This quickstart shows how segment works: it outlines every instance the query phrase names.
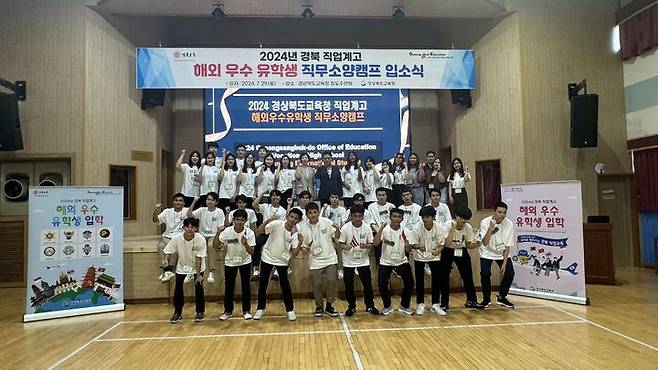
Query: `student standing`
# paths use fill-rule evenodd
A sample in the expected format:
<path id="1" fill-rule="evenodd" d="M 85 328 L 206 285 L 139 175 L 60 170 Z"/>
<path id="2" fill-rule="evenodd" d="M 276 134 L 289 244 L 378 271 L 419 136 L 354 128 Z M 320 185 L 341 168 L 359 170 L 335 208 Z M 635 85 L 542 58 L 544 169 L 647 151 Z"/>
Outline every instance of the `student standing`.
<path id="1" fill-rule="evenodd" d="M 424 193 L 423 189 L 421 185 L 424 181 L 424 172 L 420 166 L 417 153 L 410 153 L 404 172 L 405 185 L 411 190 L 412 196 L 412 201 L 420 206 L 424 205 Z"/>
<path id="2" fill-rule="evenodd" d="M 374 235 L 389 222 L 389 213 L 395 206 L 387 201 L 387 193 L 385 188 L 381 187 L 376 189 L 377 202 L 373 203 L 368 207 L 367 214 L 369 214 L 369 225 Z M 378 243 L 374 243 L 374 251 L 376 266 L 380 266 L 380 260 L 382 248 Z"/>
<path id="3" fill-rule="evenodd" d="M 253 203 L 254 210 L 262 215 L 264 221 L 265 220 L 272 218 L 276 220 L 285 220 L 286 218 L 287 210 L 280 205 L 281 193 L 275 189 L 270 192 L 270 203 L 261 204 L 262 195 L 259 194 L 256 198 Z M 259 280 L 260 272 L 259 266 L 261 261 L 261 255 L 262 249 L 268 240 L 269 234 L 265 233 L 259 228 L 257 232 L 256 245 L 255 251 L 252 257 L 253 270 L 252 281 L 256 281 Z"/>
<path id="4" fill-rule="evenodd" d="M 403 204 L 398 207 L 399 209 L 403 211 L 404 217 L 402 223 L 402 227 L 408 230 L 412 230 L 415 226 L 421 222 L 421 219 L 419 213 L 422 207 L 412 201 L 413 196 L 411 190 L 408 188 L 403 188 L 400 193 Z"/>
<path id="5" fill-rule="evenodd" d="M 279 282 L 283 296 L 284 303 L 287 314 L 288 320 L 292 321 L 296 320 L 292 293 L 286 272 L 290 258 L 298 254 L 304 242 L 303 236 L 299 234 L 296 226 L 302 216 L 300 211 L 296 209 L 291 209 L 285 220 L 278 220 L 274 215 L 268 218 L 259 228 L 259 232 L 270 235 L 263 249 L 261 265 L 262 274 L 260 275 L 258 293 L 258 303 L 257 310 L 253 318 L 260 321 L 264 315 L 266 307 L 266 298 L 267 288 L 272 270 L 275 269 L 279 272 L 280 277 Z"/>
<path id="6" fill-rule="evenodd" d="M 330 197 L 330 203 L 323 206 L 321 212 L 321 216 L 330 219 L 336 226 L 341 227 L 346 222 L 347 218 L 347 211 L 344 207 L 339 204 L 340 200 L 338 194 L 332 194 Z M 338 252 L 338 279 L 342 281 L 344 274 L 342 267 L 342 254 Z"/>
<path id="7" fill-rule="evenodd" d="M 253 154 L 248 154 L 245 158 L 243 167 L 241 167 L 237 177 L 236 182 L 238 189 L 238 195 L 244 196 L 247 208 L 253 208 L 252 203 L 255 197 L 256 187 L 256 181 L 257 169 L 255 165 Z"/>
<path id="8" fill-rule="evenodd" d="M 314 199 L 317 196 L 315 182 L 315 169 L 309 165 L 310 160 L 310 156 L 306 153 L 302 153 L 300 157 L 300 163 L 297 167 L 295 171 L 296 194 L 298 195 L 304 191 L 308 191 Z"/>
<path id="9" fill-rule="evenodd" d="M 195 197 L 199 196 L 200 186 L 197 176 L 200 167 L 201 154 L 197 151 L 193 151 L 190 155 L 187 163 L 183 163 L 183 159 L 185 155 L 186 151 L 185 149 L 181 150 L 181 154 L 176 163 L 176 170 L 182 172 L 183 176 L 183 181 L 180 193 L 184 194 L 185 206 L 189 207 Z"/>
<path id="10" fill-rule="evenodd" d="M 216 158 L 215 154 L 208 152 L 205 157 L 205 164 L 201 168 L 197 175 L 197 179 L 200 183 L 200 205 L 205 204 L 205 200 L 206 196 L 209 192 L 217 192 L 219 187 L 219 179 L 220 167 L 216 163 Z"/>
<path id="11" fill-rule="evenodd" d="M 247 154 L 245 145 L 241 144 L 239 144 L 236 148 L 236 156 L 235 160 L 239 170 L 241 170 L 244 164 L 244 160 L 245 160 Z"/>
<path id="12" fill-rule="evenodd" d="M 392 189 L 393 187 L 392 197 L 388 199 L 392 203 L 397 207 L 402 204 L 401 195 L 402 189 L 406 188 L 405 171 L 406 164 L 404 161 L 404 157 L 402 153 L 397 153 L 394 158 L 392 166 L 391 171 L 393 175 L 393 182 Z"/>
<path id="13" fill-rule="evenodd" d="M 381 170 L 379 173 L 379 180 L 376 187 L 381 187 L 386 189 L 387 199 L 393 199 L 393 190 L 394 176 L 391 172 L 391 165 L 389 161 L 383 161 L 381 164 Z"/>
<path id="14" fill-rule="evenodd" d="M 271 154 L 267 154 L 264 159 L 264 163 L 258 167 L 258 170 L 256 178 L 257 190 L 257 196 L 260 196 L 263 201 L 267 202 L 271 191 L 275 189 L 275 176 L 276 168 L 274 163 L 274 158 Z"/>
<path id="15" fill-rule="evenodd" d="M 243 209 L 236 209 L 233 215 L 233 225 L 224 230 L 213 239 L 213 247 L 219 247 L 225 250 L 225 284 L 224 313 L 218 318 L 223 321 L 227 320 L 233 316 L 234 302 L 234 292 L 237 273 L 239 272 L 241 281 L 241 294 L 243 318 L 246 320 L 252 319 L 251 310 L 251 290 L 250 286 L 251 264 L 251 255 L 253 254 L 255 246 L 255 236 L 253 231 L 245 226 L 247 219 L 247 212 Z"/>
<path id="16" fill-rule="evenodd" d="M 162 282 L 168 281 L 176 275 L 172 271 L 176 261 L 172 259 L 167 260 L 164 249 L 171 240 L 183 232 L 183 221 L 186 217 L 187 209 L 184 205 L 184 194 L 178 193 L 172 197 L 172 208 L 167 208 L 163 210 L 161 203 L 156 203 L 152 216 L 152 221 L 157 224 L 165 224 L 166 228 L 162 235 L 157 248 L 160 261 L 160 268 L 163 270 L 158 279 Z M 173 263 L 170 266 L 168 262 Z"/>
<path id="17" fill-rule="evenodd" d="M 235 158 L 232 154 L 224 152 L 222 159 L 223 164 L 220 171 L 219 176 L 220 183 L 219 188 L 219 198 L 218 205 L 221 209 L 225 209 L 227 207 L 232 207 L 234 200 L 238 193 L 237 182 L 237 178 L 239 173 L 237 164 Z"/>
<path id="18" fill-rule="evenodd" d="M 375 163 L 373 157 L 367 157 L 365 161 L 365 169 L 363 173 L 363 193 L 365 197 L 365 208 L 376 201 L 376 195 L 375 191 L 378 186 L 380 177 L 379 172 L 375 168 Z"/>
<path id="19" fill-rule="evenodd" d="M 186 215 L 188 218 L 193 217 L 199 219 L 199 228 L 198 232 L 206 239 L 207 249 L 207 260 L 206 264 L 209 271 L 207 281 L 211 284 L 215 282 L 215 273 L 217 261 L 217 256 L 212 245 L 212 240 L 217 233 L 218 228 L 222 231 L 226 225 L 226 218 L 223 210 L 217 207 L 219 198 L 216 192 L 209 192 L 206 198 L 206 207 L 201 207 L 194 210 L 194 205 L 198 202 L 199 198 L 195 198 L 192 207 L 188 208 Z"/>
<path id="20" fill-rule="evenodd" d="M 438 223 L 445 226 L 446 222 L 452 220 L 452 218 L 449 207 L 445 203 L 441 202 L 441 192 L 435 188 L 431 188 L 428 193 L 430 202 L 426 205 L 433 207 L 436 212 L 435 217 L 435 221 L 440 222 Z M 425 264 L 424 270 L 426 275 L 431 276 L 431 270 L 428 264 Z"/>
<path id="21" fill-rule="evenodd" d="M 478 237 L 481 241 L 480 249 L 481 281 L 483 296 L 482 306 L 488 307 L 491 302 L 491 283 L 490 279 L 491 267 L 494 261 L 499 267 L 502 277 L 499 294 L 497 296 L 497 304 L 509 308 L 514 308 L 514 304 L 507 299 L 507 295 L 513 281 L 514 273 L 513 263 L 509 257 L 509 250 L 514 244 L 515 239 L 514 234 L 513 223 L 506 216 L 508 206 L 502 202 L 496 202 L 493 215 L 486 218 L 481 222 Z"/>
<path id="22" fill-rule="evenodd" d="M 390 212 L 390 224 L 383 227 L 379 231 L 375 236 L 373 242 L 376 246 L 381 244 L 381 259 L 378 272 L 378 284 L 384 307 L 381 311 L 382 315 L 390 315 L 393 311 L 391 304 L 391 294 L 389 284 L 391 274 L 395 269 L 403 281 L 403 289 L 400 304 L 399 311 L 410 316 L 415 312 L 409 307 L 414 285 L 411 269 L 406 254 L 411 251 L 411 245 L 408 239 L 408 232 L 401 225 L 403 218 L 403 211 L 397 208 L 393 208 Z"/>
<path id="23" fill-rule="evenodd" d="M 440 191 L 440 198 L 442 203 L 447 203 L 448 199 L 447 194 L 447 187 L 448 185 L 444 175 L 441 169 L 440 159 L 436 158 L 431 164 L 430 169 L 425 172 L 425 179 L 424 183 L 425 189 L 428 195 L 432 190 L 436 190 Z"/>
<path id="24" fill-rule="evenodd" d="M 256 167 L 260 167 L 261 165 L 265 164 L 265 159 L 269 153 L 269 152 L 266 147 L 262 146 L 260 146 L 257 150 L 258 159 L 255 163 Z"/>
<path id="25" fill-rule="evenodd" d="M 206 242 L 203 236 L 197 233 L 199 225 L 199 220 L 194 218 L 186 218 L 183 222 L 183 228 L 184 232 L 178 235 L 168 242 L 164 249 L 165 259 L 167 262 L 170 255 L 177 254 L 176 271 L 176 280 L 174 295 L 174 312 L 170 320 L 171 323 L 179 323 L 182 319 L 182 311 L 184 304 L 184 292 L 183 288 L 184 282 L 188 274 L 193 274 L 195 282 L 196 317 L 194 322 L 200 322 L 204 320 L 205 306 L 205 302 L 203 284 L 203 274 L 205 270 L 205 261 L 207 249 Z"/>
<path id="26" fill-rule="evenodd" d="M 347 163 L 341 171 L 341 175 L 343 186 L 343 201 L 346 208 L 350 208 L 352 204 L 352 198 L 355 193 L 361 193 L 363 186 L 363 172 L 356 154 L 357 153 L 350 151 L 347 156 Z"/>
<path id="27" fill-rule="evenodd" d="M 283 155 L 280 160 L 276 165 L 275 179 L 276 189 L 280 191 L 282 195 L 282 199 L 281 200 L 282 204 L 287 204 L 287 200 L 292 197 L 293 193 L 293 189 L 295 177 L 295 170 L 293 169 L 291 161 L 287 155 Z"/>
<path id="28" fill-rule="evenodd" d="M 449 191 L 448 190 L 450 205 L 451 203 L 453 212 L 458 209 L 463 208 L 468 208 L 468 198 L 465 186 L 466 182 L 470 181 L 471 177 L 467 167 L 463 166 L 462 160 L 459 158 L 455 158 L 452 162 L 451 171 L 448 179 Z"/>
<path id="29" fill-rule="evenodd" d="M 246 224 L 245 224 L 247 228 L 251 229 L 255 233 L 257 229 L 257 219 L 256 212 L 252 209 L 247 208 L 248 203 L 248 199 L 243 195 L 238 195 L 236 198 L 236 205 L 237 209 L 233 210 L 228 213 L 228 224 L 233 224 L 233 219 L 234 213 L 238 210 L 244 210 L 247 214 Z"/>
<path id="30" fill-rule="evenodd" d="M 318 199 L 321 205 L 329 203 L 330 194 L 339 194 L 342 198 L 343 192 L 343 185 L 339 166 L 332 165 L 332 157 L 331 152 L 325 151 L 322 155 L 322 159 L 323 165 L 318 168 L 315 173 L 316 179 L 319 179 L 320 185 L 318 195 Z"/>

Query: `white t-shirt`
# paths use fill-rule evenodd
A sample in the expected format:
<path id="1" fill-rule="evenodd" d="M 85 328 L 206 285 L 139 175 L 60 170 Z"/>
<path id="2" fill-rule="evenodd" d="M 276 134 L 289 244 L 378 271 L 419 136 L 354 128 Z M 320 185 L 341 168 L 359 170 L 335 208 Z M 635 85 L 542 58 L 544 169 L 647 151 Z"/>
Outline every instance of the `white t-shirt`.
<path id="1" fill-rule="evenodd" d="M 281 169 L 279 177 L 276 188 L 283 193 L 289 189 L 292 189 L 293 183 L 295 179 L 295 169 Z"/>
<path id="2" fill-rule="evenodd" d="M 394 171 L 393 172 L 393 176 L 394 180 L 393 184 L 397 185 L 401 185 L 405 184 L 405 177 L 404 179 L 405 172 L 403 167 L 399 167 Z"/>
<path id="3" fill-rule="evenodd" d="M 422 221 L 422 220 L 419 214 L 421 208 L 417 203 L 413 203 L 409 206 L 403 205 L 397 207 L 402 210 L 404 214 L 402 224 L 401 222 L 401 226 L 409 230 L 412 230 L 414 226 Z"/>
<path id="4" fill-rule="evenodd" d="M 278 215 L 277 220 L 285 220 L 286 216 L 286 210 L 284 207 L 280 206 L 275 207 L 271 204 L 265 203 L 267 204 L 259 204 L 259 211 L 263 217 L 263 223 L 274 214 Z"/>
<path id="5" fill-rule="evenodd" d="M 244 163 L 244 158 L 239 158 L 235 157 L 236 164 L 238 167 L 238 171 L 242 170 Z"/>
<path id="6" fill-rule="evenodd" d="M 335 224 L 340 226 L 344 224 L 347 220 L 347 211 L 345 207 L 338 205 L 335 209 L 330 206 L 323 208 L 323 213 L 320 215 L 329 219 Z"/>
<path id="7" fill-rule="evenodd" d="M 402 227 L 397 230 L 393 230 L 389 224 L 384 229 L 381 237 L 382 241 L 382 246 L 381 244 L 382 251 L 380 261 L 380 265 L 391 266 L 398 266 L 408 262 L 408 259 L 405 253 L 405 238 L 408 238 L 409 232 Z"/>
<path id="8" fill-rule="evenodd" d="M 252 224 L 257 222 L 257 218 L 256 213 L 254 210 L 247 208 L 243 209 L 247 212 L 247 218 L 245 226 L 249 228 Z M 228 217 L 229 224 L 233 224 L 233 218 L 234 214 L 237 209 L 229 212 Z"/>
<path id="9" fill-rule="evenodd" d="M 506 247 L 511 248 L 514 244 L 514 239 L 515 241 L 513 224 L 509 219 L 505 218 L 501 223 L 494 227 L 499 230 L 492 233 L 490 240 L 489 245 L 482 244 L 479 249 L 481 257 L 492 260 L 503 260 L 503 253 Z M 481 221 L 480 227 L 477 238 L 481 241 L 484 237 L 489 227 L 492 217 L 491 215 Z"/>
<path id="10" fill-rule="evenodd" d="M 219 187 L 219 193 L 218 191 L 219 198 L 228 199 L 232 198 L 235 195 L 238 171 L 233 170 L 229 169 L 224 171 L 224 174 Z"/>
<path id="11" fill-rule="evenodd" d="M 183 232 L 183 221 L 186 217 L 187 212 L 188 208 L 184 208 L 177 212 L 172 208 L 165 208 L 158 216 L 159 222 L 166 225 L 166 229 L 162 235 L 165 237 L 172 239 L 179 234 Z"/>
<path id="12" fill-rule="evenodd" d="M 466 242 L 472 243 L 476 240 L 474 234 L 472 226 L 470 224 L 466 223 L 460 230 L 456 229 L 453 233 L 452 243 L 450 248 L 455 249 L 462 249 L 467 248 Z M 444 228 L 446 231 L 446 238 L 448 234 L 452 226 L 451 227 L 452 220 L 444 222 Z M 461 253 L 460 251 L 456 253 Z"/>
<path id="13" fill-rule="evenodd" d="M 195 166 L 191 167 L 186 163 L 181 163 L 181 171 L 183 174 L 183 182 L 181 190 L 181 193 L 188 197 L 194 197 L 199 196 L 200 184 L 197 180 L 196 176 L 199 172 L 199 168 Z"/>
<path id="14" fill-rule="evenodd" d="M 368 210 L 370 220 L 370 224 L 376 224 L 379 226 L 389 222 L 389 211 L 396 207 L 392 204 L 387 202 L 384 206 L 376 202 L 369 205 Z"/>
<path id="15" fill-rule="evenodd" d="M 305 209 L 300 207 L 301 206 L 295 206 L 290 209 L 297 209 L 301 211 L 302 213 L 302 217 L 300 221 L 297 226 L 301 231 L 301 229 L 304 225 L 308 223 L 308 219 L 306 215 Z"/>
<path id="16" fill-rule="evenodd" d="M 274 182 L 275 176 L 274 172 L 273 172 L 268 169 L 264 170 L 260 166 L 257 173 L 260 174 L 262 173 L 261 180 L 258 186 L 258 194 L 265 196 L 269 196 L 270 191 L 274 189 Z"/>
<path id="17" fill-rule="evenodd" d="M 362 187 L 362 183 L 358 179 L 358 175 L 359 169 L 352 166 L 350 166 L 349 169 L 342 168 L 341 171 L 342 182 L 350 186 L 350 189 L 343 187 L 343 197 L 351 198 L 355 193 L 363 193 Z"/>
<path id="18" fill-rule="evenodd" d="M 265 226 L 265 233 L 269 235 L 267 241 L 262 250 L 262 261 L 271 265 L 278 266 L 287 266 L 291 256 L 290 251 L 298 245 L 298 231 L 296 227 L 291 231 L 288 231 L 285 227 L 286 220 L 277 220 L 269 223 Z"/>
<path id="19" fill-rule="evenodd" d="M 238 233 L 235 230 L 233 226 L 231 226 L 222 231 L 219 237 L 220 241 L 224 244 L 226 253 L 224 261 L 225 266 L 236 267 L 251 263 L 252 261 L 251 255 L 247 252 L 240 239 L 244 236 L 247 240 L 248 245 L 254 247 L 255 245 L 255 234 L 250 228 L 246 227 L 243 228 L 242 232 Z"/>
<path id="20" fill-rule="evenodd" d="M 176 268 L 176 274 L 192 274 L 197 272 L 195 266 L 195 258 L 197 257 L 201 258 L 201 272 L 205 271 L 207 251 L 206 239 L 200 233 L 195 233 L 194 238 L 189 241 L 184 239 L 184 234 L 180 234 L 174 238 L 165 246 L 164 251 L 165 254 L 177 254 L 178 258 Z"/>
<path id="21" fill-rule="evenodd" d="M 250 168 L 245 172 L 241 172 L 241 180 L 238 193 L 247 197 L 252 198 L 255 196 L 255 189 L 256 191 L 255 183 L 256 173 Z"/>
<path id="22" fill-rule="evenodd" d="M 365 197 L 365 202 L 376 202 L 376 190 L 377 186 L 375 185 L 374 174 L 375 170 L 371 169 L 372 170 L 365 170 L 363 173 L 363 191 L 362 193 Z M 366 193 L 366 187 L 370 191 Z"/>
<path id="23" fill-rule="evenodd" d="M 333 236 L 336 232 L 332 222 L 329 218 L 320 217 L 317 223 L 313 225 L 308 222 L 301 227 L 301 232 L 304 238 L 304 244 L 311 247 L 308 260 L 310 270 L 320 269 L 332 265 L 337 264 L 337 255 L 333 241 Z"/>
<path id="24" fill-rule="evenodd" d="M 211 237 L 215 235 L 218 226 L 224 225 L 225 217 L 223 210 L 216 207 L 213 211 L 209 211 L 207 207 L 202 207 L 193 211 L 192 213 L 194 217 L 199 219 L 199 232 L 205 237 Z"/>
<path id="25" fill-rule="evenodd" d="M 356 227 L 350 222 L 349 222 L 342 226 L 339 242 L 353 246 L 348 250 L 342 250 L 342 265 L 345 267 L 356 267 L 369 266 L 370 262 L 367 249 L 361 249 L 359 244 L 368 244 L 373 242 L 373 236 L 369 226 L 363 222 L 360 227 Z"/>
<path id="26" fill-rule="evenodd" d="M 371 229 L 369 226 L 373 223 L 372 220 L 370 213 L 367 209 L 364 212 L 363 219 L 363 223 L 367 225 L 369 229 Z M 349 210 L 347 211 L 346 222 L 351 220 L 351 210 Z"/>
<path id="27" fill-rule="evenodd" d="M 392 185 L 394 180 L 394 175 L 389 172 L 388 174 L 384 173 L 380 173 L 379 177 L 378 186 L 379 187 L 383 187 L 390 190 L 392 189 Z M 376 196 L 376 191 L 375 193 L 375 198 Z"/>
<path id="28" fill-rule="evenodd" d="M 434 253 L 440 246 L 444 245 L 444 241 L 447 234 L 442 224 L 436 221 L 433 221 L 432 228 L 431 230 L 427 230 L 423 222 L 416 224 L 409 236 L 409 240 L 410 244 L 425 245 L 425 252 L 418 249 L 414 249 L 414 261 L 424 262 L 439 261 L 440 259 L 440 254 L 435 256 Z"/>
<path id="29" fill-rule="evenodd" d="M 453 190 L 454 189 L 461 189 L 465 187 L 465 184 L 464 177 L 461 176 L 459 172 L 455 172 L 451 180 L 449 180 L 452 185 Z"/>
<path id="30" fill-rule="evenodd" d="M 438 206 L 436 207 L 432 207 L 436 210 L 435 221 L 436 221 L 444 225 L 447 221 L 451 221 L 453 219 L 450 212 L 449 207 L 444 203 L 440 202 Z M 433 206 L 431 205 L 433 204 L 429 203 L 425 206 Z"/>
<path id="31" fill-rule="evenodd" d="M 216 166 L 203 166 L 201 172 L 202 170 L 202 180 L 200 188 L 200 194 L 205 195 L 211 192 L 217 192 L 219 185 L 218 180 L 219 176 L 220 168 Z"/>

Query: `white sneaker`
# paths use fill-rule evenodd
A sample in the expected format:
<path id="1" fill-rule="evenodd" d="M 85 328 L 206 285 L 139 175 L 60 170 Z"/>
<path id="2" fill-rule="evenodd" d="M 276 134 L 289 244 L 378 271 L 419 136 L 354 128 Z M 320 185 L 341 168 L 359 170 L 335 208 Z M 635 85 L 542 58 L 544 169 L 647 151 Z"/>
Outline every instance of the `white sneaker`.
<path id="1" fill-rule="evenodd" d="M 253 317 L 251 313 L 249 312 L 244 312 L 243 314 L 243 318 L 246 320 L 251 320 Z"/>
<path id="2" fill-rule="evenodd" d="M 194 275 L 192 274 L 187 274 L 184 280 L 184 284 L 187 284 L 193 281 L 194 279 Z"/>
<path id="3" fill-rule="evenodd" d="M 161 280 L 163 283 L 168 281 L 172 279 L 175 275 L 173 272 L 169 271 L 165 271 Z"/>
<path id="4" fill-rule="evenodd" d="M 410 309 L 412 308 L 408 308 L 401 306 L 400 306 L 398 310 L 400 312 L 408 315 L 412 315 L 414 314 L 414 310 Z"/>
<path id="5" fill-rule="evenodd" d="M 207 282 L 212 284 L 215 283 L 215 273 L 212 271 L 210 271 L 207 280 Z"/>
<path id="6" fill-rule="evenodd" d="M 339 280 L 343 280 L 344 276 L 344 273 L 342 269 L 338 270 L 338 278 Z"/>
<path id="7" fill-rule="evenodd" d="M 431 270 L 429 264 L 425 264 L 424 269 L 425 276 L 426 275 L 430 276 L 432 275 Z"/>
<path id="8" fill-rule="evenodd" d="M 446 316 L 447 313 L 441 308 L 439 304 L 434 304 L 431 306 L 431 310 L 440 316 Z"/>
<path id="9" fill-rule="evenodd" d="M 381 314 L 385 316 L 386 316 L 390 315 L 393 311 L 392 307 L 386 307 L 382 309 Z"/>
<path id="10" fill-rule="evenodd" d="M 264 309 L 258 309 L 253 316 L 253 319 L 256 320 L 261 320 L 263 318 L 265 311 Z"/>
<path id="11" fill-rule="evenodd" d="M 288 313 L 287 311 L 287 316 L 289 321 L 295 321 L 296 319 L 296 315 L 294 311 L 289 311 Z"/>
<path id="12" fill-rule="evenodd" d="M 229 319 L 232 317 L 232 313 L 228 313 L 226 312 L 222 314 L 219 318 L 219 320 L 224 321 L 228 320 Z"/>
<path id="13" fill-rule="evenodd" d="M 415 310 L 416 315 L 423 315 L 425 311 L 425 307 L 424 303 L 421 303 L 417 305 L 416 312 Z"/>

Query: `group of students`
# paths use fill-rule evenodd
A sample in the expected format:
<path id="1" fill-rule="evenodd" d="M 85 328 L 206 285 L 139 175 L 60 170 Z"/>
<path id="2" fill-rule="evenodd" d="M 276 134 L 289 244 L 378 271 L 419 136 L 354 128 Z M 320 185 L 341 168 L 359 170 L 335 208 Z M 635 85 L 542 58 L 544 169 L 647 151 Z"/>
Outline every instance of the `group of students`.
<path id="1" fill-rule="evenodd" d="M 224 311 L 219 318 L 225 321 L 233 316 L 235 282 L 239 272 L 242 286 L 242 314 L 244 319 L 262 319 L 265 313 L 269 280 L 279 280 L 288 320 L 296 320 L 289 278 L 291 259 L 301 253 L 308 255 L 308 263 L 316 307 L 314 316 L 339 316 L 333 304 L 338 280 L 343 279 L 348 308 L 344 315 L 351 316 L 357 311 L 354 285 L 356 275 L 362 282 L 366 312 L 377 315 L 381 312 L 375 307 L 371 275 L 371 252 L 378 272 L 377 284 L 383 303 L 382 315 L 393 313 L 390 290 L 390 278 L 393 273 L 402 280 L 403 286 L 399 311 L 406 314 L 423 314 L 425 310 L 425 274 L 431 275 L 431 311 L 444 316 L 448 310 L 450 273 L 453 261 L 457 266 L 466 290 L 466 307 L 482 309 L 491 304 L 490 266 L 495 262 L 499 266 L 502 277 L 497 303 L 506 307 L 515 307 L 506 297 L 512 282 L 514 271 L 508 252 L 514 241 L 512 222 L 506 218 L 507 206 L 498 202 L 493 215 L 484 219 L 476 233 L 470 225 L 471 211 L 466 207 L 454 208 L 454 221 L 447 205 L 442 200 L 444 193 L 441 188 L 434 187 L 428 190 L 429 202 L 424 206 L 413 202 L 417 196 L 426 197 L 406 186 L 396 190 L 400 203 L 396 205 L 388 201 L 392 188 L 378 187 L 371 189 L 361 187 L 352 192 L 348 203 L 338 187 L 328 181 L 340 170 L 331 164 L 331 156 L 324 154 L 324 164 L 306 178 L 319 178 L 318 203 L 313 201 L 313 193 L 305 189 L 296 194 L 297 203 L 278 188 L 270 188 L 268 192 L 255 191 L 253 200 L 239 192 L 228 199 L 213 190 L 203 195 L 205 207 L 197 207 L 202 201 L 202 194 L 194 194 L 189 203 L 184 192 L 173 196 L 173 208 L 163 209 L 159 203 L 153 213 L 153 222 L 166 224 L 166 229 L 158 247 L 163 271 L 159 279 L 164 282 L 175 277 L 174 312 L 171 323 L 179 322 L 182 316 L 184 284 L 195 281 L 196 321 L 203 321 L 205 313 L 203 280 L 214 283 L 217 255 L 223 255 L 225 276 Z M 479 248 L 483 300 L 478 304 L 474 286 L 469 249 Z M 258 303 L 256 313 L 251 314 L 251 280 L 258 281 Z M 233 168 L 229 154 L 224 152 L 221 163 Z M 281 181 L 280 166 L 276 166 L 273 185 Z M 416 285 L 416 310 L 409 305 Z M 369 189 L 375 196 L 374 201 L 368 202 L 365 193 Z M 362 170 L 357 167 L 356 178 L 363 178 Z M 412 256 L 414 262 L 415 280 L 410 263 Z M 189 174 L 189 165 L 181 167 Z"/>

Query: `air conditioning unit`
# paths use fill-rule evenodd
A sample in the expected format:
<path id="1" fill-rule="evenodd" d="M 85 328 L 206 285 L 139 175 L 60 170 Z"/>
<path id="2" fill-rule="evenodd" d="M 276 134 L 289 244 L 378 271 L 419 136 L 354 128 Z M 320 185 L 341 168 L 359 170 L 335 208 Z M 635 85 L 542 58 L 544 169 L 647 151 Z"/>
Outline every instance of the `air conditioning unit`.
<path id="1" fill-rule="evenodd" d="M 70 165 L 68 161 L 56 160 L 50 161 L 40 161 L 34 162 L 34 171 L 35 177 L 34 186 L 70 186 Z"/>

